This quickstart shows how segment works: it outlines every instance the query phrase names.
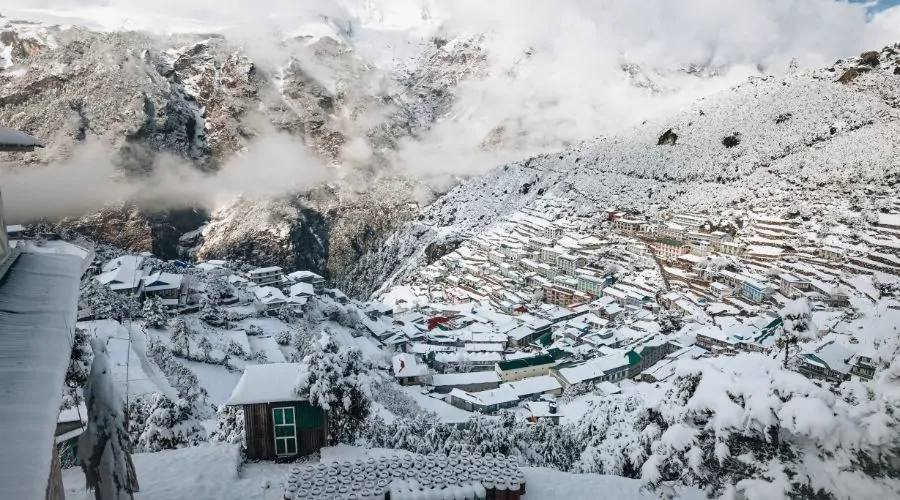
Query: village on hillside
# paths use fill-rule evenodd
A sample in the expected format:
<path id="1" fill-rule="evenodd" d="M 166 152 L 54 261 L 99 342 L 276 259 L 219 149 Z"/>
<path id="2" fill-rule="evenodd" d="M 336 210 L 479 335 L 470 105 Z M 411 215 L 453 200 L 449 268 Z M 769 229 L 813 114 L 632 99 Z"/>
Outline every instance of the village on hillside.
<path id="1" fill-rule="evenodd" d="M 214 440 L 241 443 L 245 459 L 260 461 L 299 459 L 329 448 L 332 414 L 304 393 L 310 353 L 323 352 L 318 336 L 359 353 L 363 376 L 355 383 L 378 388 L 374 412 L 394 418 L 401 410 L 389 404 L 412 405 L 450 426 L 465 425 L 474 416 L 512 415 L 523 425 L 576 424 L 599 402 L 674 379 L 679 360 L 716 359 L 746 353 L 760 353 L 823 385 L 872 379 L 876 373 L 875 353 L 900 321 L 900 303 L 891 298 L 898 290 L 900 263 L 889 253 L 900 230 L 899 215 L 881 214 L 865 236 L 869 251 L 829 236 L 819 245 L 804 235 L 802 221 L 758 215 L 739 227 L 698 214 L 676 213 L 656 221 L 609 209 L 588 220 L 524 210 L 462 243 L 458 248 L 417 270 L 373 301 L 357 301 L 330 287 L 320 274 L 220 260 L 195 263 L 159 260 L 149 253 L 129 254 L 38 226 L 7 226 L 11 247 L 21 252 L 76 255 L 81 263 L 82 291 L 77 310 L 76 359 L 79 339 L 106 338 L 113 378 L 124 393 L 134 451 L 157 451 Z M 64 393 L 56 431 L 56 452 L 63 467 L 76 464 L 77 442 L 86 428 L 87 409 L 75 388 Z M 347 352 L 334 349 L 330 363 L 346 363 Z M 81 473 L 67 468 L 62 475 L 68 482 Z"/>

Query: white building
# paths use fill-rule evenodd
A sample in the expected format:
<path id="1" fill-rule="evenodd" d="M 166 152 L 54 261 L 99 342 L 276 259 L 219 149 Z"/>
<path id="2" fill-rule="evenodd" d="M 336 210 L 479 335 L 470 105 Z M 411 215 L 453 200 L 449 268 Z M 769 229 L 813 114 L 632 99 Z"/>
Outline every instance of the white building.
<path id="1" fill-rule="evenodd" d="M 172 307 L 184 304 L 186 295 L 182 293 L 183 289 L 183 275 L 171 273 L 158 272 L 142 277 L 142 293 L 147 297 L 159 297 L 164 305 Z"/>
<path id="2" fill-rule="evenodd" d="M 287 276 L 289 280 L 295 283 L 307 283 L 312 284 L 315 294 L 319 294 L 324 291 L 325 281 L 323 277 L 311 271 L 303 270 L 305 271 L 298 271 L 288 274 Z"/>
<path id="3" fill-rule="evenodd" d="M 559 256 L 558 255 L 556 263 L 558 269 L 562 272 L 571 276 L 576 275 L 576 270 L 586 265 L 587 261 L 584 257 L 571 254 L 563 254 Z"/>
<path id="4" fill-rule="evenodd" d="M 267 285 L 281 282 L 283 274 L 281 267 L 275 266 L 259 268 L 247 272 L 248 278 L 253 282 L 259 285 Z"/>
<path id="5" fill-rule="evenodd" d="M 277 310 L 288 306 L 288 300 L 282 292 L 275 287 L 261 286 L 254 289 L 254 305 L 259 312 L 268 312 Z"/>
<path id="6" fill-rule="evenodd" d="M 131 255 L 126 255 L 107 262 L 101 269 L 102 273 L 94 278 L 97 281 L 115 292 L 126 295 L 135 295 L 140 293 L 142 283 L 142 279 L 145 273 L 140 267 L 143 262 L 143 257 Z"/>

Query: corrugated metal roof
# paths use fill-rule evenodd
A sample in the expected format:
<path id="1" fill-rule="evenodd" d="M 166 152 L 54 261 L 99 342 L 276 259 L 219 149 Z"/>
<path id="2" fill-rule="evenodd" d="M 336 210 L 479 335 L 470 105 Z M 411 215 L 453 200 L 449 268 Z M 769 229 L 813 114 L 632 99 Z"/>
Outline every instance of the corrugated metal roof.
<path id="1" fill-rule="evenodd" d="M 30 151 L 37 147 L 43 147 L 43 143 L 37 139 L 22 132 L 4 127 L 0 127 L 0 151 Z"/>
<path id="2" fill-rule="evenodd" d="M 0 489 L 4 498 L 43 498 L 47 487 L 62 387 L 69 360 L 76 313 L 82 262 L 77 256 L 70 255 L 22 253 L 16 260 L 0 282 L 0 443 L 4 444 L 0 457 Z"/>

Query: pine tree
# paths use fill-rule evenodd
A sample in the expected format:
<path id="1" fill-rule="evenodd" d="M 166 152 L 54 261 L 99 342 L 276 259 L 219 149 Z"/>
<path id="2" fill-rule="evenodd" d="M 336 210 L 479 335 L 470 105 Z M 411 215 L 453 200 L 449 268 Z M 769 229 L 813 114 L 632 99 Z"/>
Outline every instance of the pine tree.
<path id="1" fill-rule="evenodd" d="M 158 297 L 154 296 L 144 301 L 142 309 L 142 314 L 144 318 L 145 325 L 150 328 L 157 329 L 164 328 L 168 322 L 168 312 L 166 308 Z"/>
<path id="2" fill-rule="evenodd" d="M 200 319 L 211 326 L 223 326 L 226 322 L 226 316 L 222 310 L 217 306 L 213 300 L 205 296 L 201 301 L 199 315 Z"/>
<path id="3" fill-rule="evenodd" d="M 87 331 L 76 327 L 73 342 L 73 346 L 65 378 L 66 394 L 64 401 L 64 405 L 68 407 L 74 406 L 79 403 L 78 391 L 84 388 L 89 376 L 92 354 L 89 343 L 89 337 Z"/>
<path id="4" fill-rule="evenodd" d="M 351 442 L 356 437 L 361 426 L 371 411 L 371 402 L 367 382 L 363 380 L 366 372 L 360 351 L 345 346 L 339 348 L 330 336 L 324 334 L 315 346 L 315 351 L 304 359 L 308 370 L 297 386 L 298 395 L 307 397 L 311 403 L 324 409 L 328 414 L 328 434 L 330 443 Z"/>
<path id="5" fill-rule="evenodd" d="M 191 404 L 183 399 L 173 401 L 164 395 L 159 393 L 152 395 L 149 414 L 144 431 L 139 438 L 139 443 L 144 450 L 153 452 L 165 449 L 173 449 L 196 444 L 206 439 L 206 433 L 199 421 L 193 418 Z"/>
<path id="6" fill-rule="evenodd" d="M 186 323 L 183 319 L 179 318 L 174 325 L 171 336 L 171 340 L 173 348 L 184 356 L 189 357 L 190 355 L 190 350 L 189 331 Z"/>
<path id="7" fill-rule="evenodd" d="M 95 500 L 118 500 L 133 499 L 132 493 L 139 490 L 134 468 L 129 451 L 130 447 L 128 435 L 125 429 L 125 417 L 123 403 L 111 374 L 111 367 L 105 343 L 103 339 L 93 339 L 91 345 L 94 355 L 90 375 L 85 388 L 85 399 L 88 415 L 87 427 L 78 442 L 78 459 L 86 477 L 86 484 L 89 489 L 94 489 Z"/>
<path id="8" fill-rule="evenodd" d="M 199 349 L 203 352 L 204 359 L 208 361 L 211 359 L 210 354 L 213 347 L 208 337 L 204 336 L 200 339 L 198 345 Z"/>
<path id="9" fill-rule="evenodd" d="M 274 335 L 274 339 L 278 345 L 286 346 L 289 345 L 291 340 L 291 330 L 282 330 Z"/>
<path id="10" fill-rule="evenodd" d="M 235 406 L 220 405 L 217 410 L 217 429 L 210 437 L 210 441 L 223 442 L 233 444 L 240 444 L 242 449 L 246 448 L 244 416 L 243 409 Z"/>
<path id="11" fill-rule="evenodd" d="M 816 330 L 811 318 L 811 309 L 809 303 L 806 299 L 798 299 L 788 303 L 780 312 L 783 323 L 776 337 L 776 347 L 784 353 L 783 366 L 787 368 L 791 353 L 802 342 L 812 339 L 816 334 Z"/>

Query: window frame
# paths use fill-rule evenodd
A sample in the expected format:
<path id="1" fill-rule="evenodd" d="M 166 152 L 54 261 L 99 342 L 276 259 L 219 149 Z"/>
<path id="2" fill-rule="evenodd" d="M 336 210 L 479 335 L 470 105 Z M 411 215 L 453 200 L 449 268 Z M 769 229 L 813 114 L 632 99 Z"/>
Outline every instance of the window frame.
<path id="1" fill-rule="evenodd" d="M 295 406 L 281 406 L 272 408 L 274 448 L 276 457 L 295 456 L 298 454 L 297 423 L 297 412 Z M 289 424 L 285 423 L 277 424 L 276 412 L 280 411 L 282 415 L 282 422 L 286 422 L 285 414 L 285 410 L 290 410 L 292 415 L 292 422 Z M 285 428 L 290 427 L 293 431 L 292 436 L 279 436 L 278 431 L 279 427 Z M 293 453 L 288 453 L 288 442 L 293 439 L 294 449 Z M 278 441 L 283 441 L 285 451 L 281 453 L 278 452 Z"/>

